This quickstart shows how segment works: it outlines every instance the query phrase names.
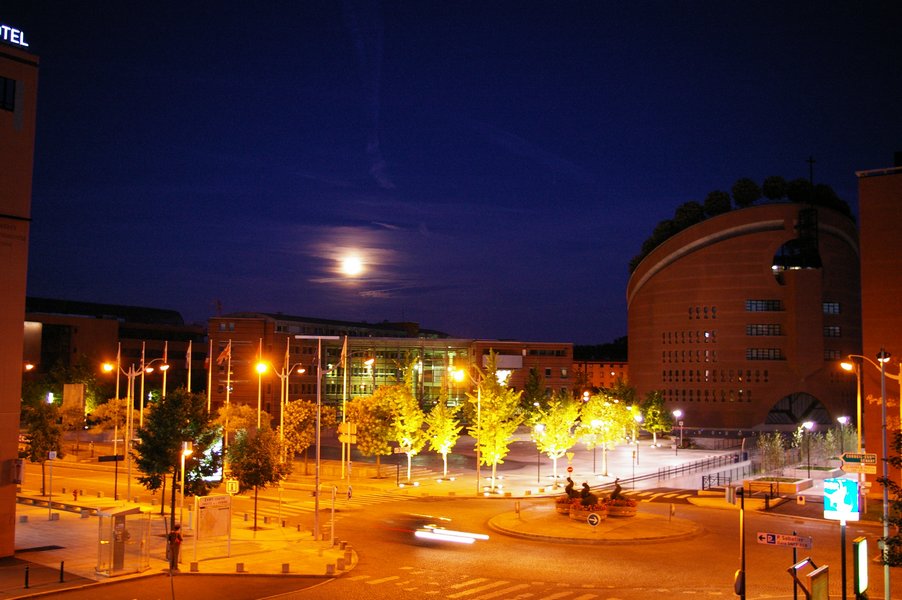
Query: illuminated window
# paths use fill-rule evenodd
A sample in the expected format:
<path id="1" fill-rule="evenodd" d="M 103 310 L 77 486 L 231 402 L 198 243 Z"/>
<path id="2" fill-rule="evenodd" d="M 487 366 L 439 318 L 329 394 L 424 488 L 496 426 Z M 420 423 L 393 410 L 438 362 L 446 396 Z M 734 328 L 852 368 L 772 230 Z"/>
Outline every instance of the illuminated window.
<path id="1" fill-rule="evenodd" d="M 825 326 L 823 329 L 824 337 L 841 337 L 841 328 L 838 326 Z"/>
<path id="2" fill-rule="evenodd" d="M 840 303 L 836 302 L 823 302 L 823 314 L 841 314 Z"/>
<path id="3" fill-rule="evenodd" d="M 782 336 L 782 326 L 779 324 L 748 324 L 746 327 L 746 336 Z"/>
<path id="4" fill-rule="evenodd" d="M 754 300 L 745 300 L 745 308 L 747 312 L 778 312 L 783 310 L 782 301 L 775 299 L 754 299 Z"/>

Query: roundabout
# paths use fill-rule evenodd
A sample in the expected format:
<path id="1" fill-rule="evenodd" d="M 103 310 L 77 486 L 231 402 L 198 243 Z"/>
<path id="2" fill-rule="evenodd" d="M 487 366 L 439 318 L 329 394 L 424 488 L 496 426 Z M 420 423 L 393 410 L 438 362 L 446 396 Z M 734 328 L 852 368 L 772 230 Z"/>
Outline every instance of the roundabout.
<path id="1" fill-rule="evenodd" d="M 628 519 L 603 518 L 595 520 L 597 524 L 593 526 L 586 520 L 574 520 L 558 513 L 553 505 L 538 505 L 516 511 L 501 513 L 489 519 L 488 526 L 499 533 L 515 537 L 569 544 L 614 544 L 676 541 L 697 535 L 702 529 L 694 521 L 639 512 Z"/>

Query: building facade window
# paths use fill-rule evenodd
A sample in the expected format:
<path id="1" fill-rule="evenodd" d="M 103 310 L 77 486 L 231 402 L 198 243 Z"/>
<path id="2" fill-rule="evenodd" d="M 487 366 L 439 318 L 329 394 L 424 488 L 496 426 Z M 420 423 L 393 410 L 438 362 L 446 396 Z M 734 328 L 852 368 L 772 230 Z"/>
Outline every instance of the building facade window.
<path id="1" fill-rule="evenodd" d="M 746 336 L 783 336 L 781 324 L 748 324 L 746 327 Z"/>
<path id="2" fill-rule="evenodd" d="M 746 348 L 746 360 L 784 360 L 782 349 L 778 348 Z"/>
<path id="3" fill-rule="evenodd" d="M 824 361 L 831 361 L 840 360 L 842 357 L 840 350 L 830 349 L 824 349 Z"/>
<path id="4" fill-rule="evenodd" d="M 745 301 L 745 307 L 747 312 L 779 312 L 783 310 L 782 300 L 776 299 L 751 299 Z"/>
<path id="5" fill-rule="evenodd" d="M 823 329 L 824 337 L 836 338 L 841 337 L 841 328 L 838 326 L 825 326 Z"/>
<path id="6" fill-rule="evenodd" d="M 841 314 L 841 310 L 840 303 L 836 302 L 823 302 L 823 313 L 836 315 Z"/>

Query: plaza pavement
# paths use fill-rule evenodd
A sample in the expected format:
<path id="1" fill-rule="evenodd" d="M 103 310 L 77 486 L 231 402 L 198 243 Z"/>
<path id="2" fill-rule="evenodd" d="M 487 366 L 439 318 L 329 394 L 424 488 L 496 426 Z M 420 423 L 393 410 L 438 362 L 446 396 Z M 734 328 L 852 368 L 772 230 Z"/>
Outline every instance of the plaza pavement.
<path id="1" fill-rule="evenodd" d="M 639 543 L 693 536 L 699 527 L 692 521 L 679 516 L 648 514 L 641 509 L 635 518 L 606 518 L 595 527 L 555 514 L 552 504 L 525 503 L 521 511 L 516 500 L 561 495 L 562 489 L 551 487 L 547 464 L 544 478 L 533 451 L 520 450 L 511 454 L 504 469 L 499 472 L 502 493 L 486 496 L 477 494 L 473 470 L 451 478 L 441 477 L 441 471 L 418 469 L 418 486 L 397 486 L 395 477 L 353 481 L 355 494 L 388 493 L 410 498 L 443 496 L 462 499 L 484 497 L 510 501 L 498 505 L 508 510 L 489 519 L 491 529 L 506 535 L 566 543 Z M 165 521 L 157 513 L 151 518 L 148 568 L 140 572 L 123 574 L 112 578 L 96 573 L 99 543 L 99 518 L 61 510 L 51 511 L 60 516 L 50 519 L 48 507 L 17 504 L 16 556 L 0 562 L 0 600 L 47 595 L 66 588 L 98 584 L 123 577 L 137 577 L 169 570 L 165 554 Z M 246 573 L 284 576 L 337 577 L 354 568 L 357 559 L 351 542 L 330 539 L 326 532 L 318 542 L 309 529 L 266 523 L 256 529 L 237 513 L 233 518 L 231 544 L 221 538 L 195 544 L 191 531 L 186 531 L 179 576 Z M 642 478 L 624 492 L 640 500 L 645 489 L 662 488 L 698 490 L 703 472 L 690 472 L 681 477 L 661 480 L 654 475 L 662 465 L 685 465 L 718 455 L 718 451 L 681 450 L 679 455 L 666 448 L 642 449 L 644 462 L 640 469 L 628 451 L 607 453 L 609 477 L 578 476 L 590 472 L 598 457 L 584 453 L 572 461 L 577 489 L 584 479 L 593 486 L 606 485 L 609 492 L 615 473 Z M 770 508 L 770 512 L 800 518 L 821 518 L 822 484 L 802 492 L 812 500 L 803 505 L 793 502 Z M 688 502 L 726 510 L 739 508 L 726 502 L 722 493 L 707 495 L 692 495 Z M 105 500 L 102 510 L 140 506 L 141 510 L 158 513 L 160 508 L 133 502 Z M 347 487 L 347 482 L 321 478 L 322 487 Z M 746 509 L 764 509 L 763 500 L 747 500 Z M 566 475 L 566 459 L 560 460 L 561 477 Z M 87 499 L 84 505 L 97 507 L 99 500 Z M 29 589 L 24 588 L 26 566 L 29 572 Z M 295 479 L 312 482 L 312 476 Z M 489 474 L 483 466 L 483 478 Z"/>

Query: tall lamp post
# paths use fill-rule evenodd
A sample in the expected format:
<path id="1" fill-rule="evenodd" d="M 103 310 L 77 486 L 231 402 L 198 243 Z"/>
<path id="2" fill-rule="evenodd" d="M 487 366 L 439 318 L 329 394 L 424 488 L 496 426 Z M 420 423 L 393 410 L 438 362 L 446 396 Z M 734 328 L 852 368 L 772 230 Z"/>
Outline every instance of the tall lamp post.
<path id="1" fill-rule="evenodd" d="M 130 446 L 133 435 L 134 389 L 136 378 L 140 375 L 142 377 L 150 363 L 143 365 L 138 370 L 133 363 L 126 372 L 122 367 L 117 353 L 117 362 L 115 365 L 111 363 L 105 363 L 101 366 L 105 372 L 111 372 L 117 370 L 126 376 L 128 381 L 127 388 L 127 408 L 126 425 L 125 448 L 125 454 L 127 466 L 127 498 L 131 497 L 130 493 L 131 481 L 131 467 Z M 117 375 L 117 388 L 118 386 L 118 373 Z"/>
<path id="2" fill-rule="evenodd" d="M 806 430 L 805 441 L 806 439 L 807 469 L 807 475 L 810 480 L 811 477 L 811 471 L 810 448 L 810 443 L 811 431 L 814 426 L 814 422 L 810 421 L 805 421 L 801 426 Z"/>
<path id="3" fill-rule="evenodd" d="M 263 361 L 258 362 L 256 369 L 260 372 L 265 372 L 271 368 L 273 372 L 280 380 L 280 423 L 279 432 L 280 454 L 280 459 L 283 463 L 285 459 L 284 450 L 284 431 L 285 423 L 284 421 L 285 409 L 287 405 L 289 396 L 289 378 L 292 373 L 302 374 L 306 372 L 301 363 L 299 362 L 289 366 L 288 354 L 286 349 L 286 360 L 282 370 L 277 370 L 270 364 Z"/>
<path id="4" fill-rule="evenodd" d="M 845 426 L 849 423 L 850 419 L 848 416 L 841 416 L 836 419 L 840 425 L 840 429 L 841 455 L 844 454 L 844 434 Z"/>
<path id="5" fill-rule="evenodd" d="M 317 356 L 316 375 L 317 379 L 316 388 L 316 443 L 314 511 L 314 540 L 319 542 L 321 535 L 319 524 L 319 511 L 321 460 L 321 417 L 322 395 L 322 377 L 323 373 L 322 364 L 322 340 L 339 340 L 340 336 L 304 335 L 295 335 L 295 339 L 313 339 L 317 340 Z"/>
<path id="6" fill-rule="evenodd" d="M 184 524 L 184 511 L 185 489 L 185 467 L 186 457 L 193 454 L 193 441 L 183 441 L 180 456 L 180 473 L 181 477 L 180 482 L 180 488 L 181 496 L 179 522 L 180 524 Z"/>
<path id="7" fill-rule="evenodd" d="M 683 439 L 683 423 L 682 419 L 683 413 L 681 409 L 677 409 L 672 412 L 673 416 L 677 419 L 680 430 L 680 437 L 679 444 L 674 443 L 675 451 L 675 455 L 678 455 L 678 450 L 681 445 L 682 447 Z"/>

